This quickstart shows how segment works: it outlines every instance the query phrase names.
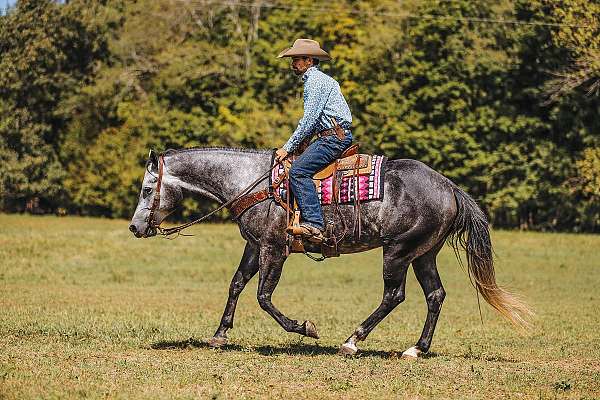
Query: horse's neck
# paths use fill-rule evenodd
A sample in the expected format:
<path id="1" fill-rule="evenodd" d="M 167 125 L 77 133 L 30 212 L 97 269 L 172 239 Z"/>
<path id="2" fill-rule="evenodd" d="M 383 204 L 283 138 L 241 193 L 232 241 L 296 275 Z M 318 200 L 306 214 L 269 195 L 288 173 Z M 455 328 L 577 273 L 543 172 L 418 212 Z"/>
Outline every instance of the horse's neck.
<path id="1" fill-rule="evenodd" d="M 200 149 L 194 150 L 175 152 L 165 157 L 166 179 L 188 191 L 216 200 L 222 203 L 232 198 L 248 186 L 270 168 L 271 155 L 267 152 L 237 151 L 233 149 Z M 266 179 L 258 185 L 257 189 L 266 186 L 268 180 Z"/>

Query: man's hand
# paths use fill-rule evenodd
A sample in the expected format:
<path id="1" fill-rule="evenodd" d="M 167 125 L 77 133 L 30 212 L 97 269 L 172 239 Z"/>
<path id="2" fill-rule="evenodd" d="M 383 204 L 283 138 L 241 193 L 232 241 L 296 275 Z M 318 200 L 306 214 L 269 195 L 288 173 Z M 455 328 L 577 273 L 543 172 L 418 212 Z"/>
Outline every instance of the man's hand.
<path id="1" fill-rule="evenodd" d="M 277 150 L 275 154 L 275 160 L 278 162 L 283 161 L 288 155 L 288 153 L 285 149 L 281 148 Z"/>

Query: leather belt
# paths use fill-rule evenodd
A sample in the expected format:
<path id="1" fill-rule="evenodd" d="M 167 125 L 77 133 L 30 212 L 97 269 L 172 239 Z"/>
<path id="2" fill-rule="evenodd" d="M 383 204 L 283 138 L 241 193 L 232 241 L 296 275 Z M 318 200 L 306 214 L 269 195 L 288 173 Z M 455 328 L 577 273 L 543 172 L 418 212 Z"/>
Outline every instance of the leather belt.
<path id="1" fill-rule="evenodd" d="M 316 136 L 320 138 L 322 137 L 336 135 L 336 130 L 333 128 L 329 128 L 331 129 L 326 129 L 316 133 Z"/>

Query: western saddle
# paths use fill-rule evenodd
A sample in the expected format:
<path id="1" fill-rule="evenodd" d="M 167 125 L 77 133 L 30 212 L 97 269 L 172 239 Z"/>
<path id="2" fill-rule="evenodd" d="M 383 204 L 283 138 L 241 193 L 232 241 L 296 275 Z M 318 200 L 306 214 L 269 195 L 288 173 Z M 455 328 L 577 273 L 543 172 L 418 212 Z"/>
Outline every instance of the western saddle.
<path id="1" fill-rule="evenodd" d="M 321 245 L 322 258 L 339 256 L 338 245 L 347 233 L 347 227 L 339 209 L 338 196 L 340 181 L 345 177 L 356 177 L 370 174 L 372 166 L 372 155 L 358 154 L 359 144 L 353 144 L 341 154 L 339 158 L 316 173 L 313 178 L 318 191 L 323 181 L 332 178 L 331 214 L 326 222 L 324 239 Z M 232 219 L 236 220 L 248 209 L 257 204 L 268 199 L 272 198 L 287 211 L 287 231 L 292 232 L 288 237 L 287 253 L 306 253 L 302 239 L 299 234 L 300 212 L 296 202 L 291 196 L 288 179 L 289 171 L 293 162 L 300 154 L 293 154 L 282 163 L 283 170 L 272 182 L 268 187 L 262 190 L 244 195 L 234 202 L 230 207 Z M 354 226 L 353 230 L 359 238 L 361 233 L 360 212 L 360 198 L 357 178 L 354 185 Z M 337 213 L 342 224 L 342 234 L 336 237 L 334 230 Z M 285 185 L 285 199 L 281 194 L 281 185 Z"/>

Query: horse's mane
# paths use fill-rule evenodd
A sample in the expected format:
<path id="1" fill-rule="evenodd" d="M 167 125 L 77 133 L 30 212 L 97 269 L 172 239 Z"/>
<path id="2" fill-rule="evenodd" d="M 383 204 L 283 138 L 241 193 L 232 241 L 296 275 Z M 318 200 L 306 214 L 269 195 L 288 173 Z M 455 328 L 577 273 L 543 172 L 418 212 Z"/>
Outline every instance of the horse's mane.
<path id="1" fill-rule="evenodd" d="M 244 148 L 222 147 L 191 147 L 193 148 L 173 149 L 168 149 L 163 152 L 163 155 L 167 155 L 183 153 L 191 152 L 212 151 L 237 152 L 238 153 L 264 154 L 273 152 L 273 149 L 256 149 Z"/>

